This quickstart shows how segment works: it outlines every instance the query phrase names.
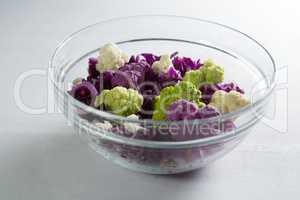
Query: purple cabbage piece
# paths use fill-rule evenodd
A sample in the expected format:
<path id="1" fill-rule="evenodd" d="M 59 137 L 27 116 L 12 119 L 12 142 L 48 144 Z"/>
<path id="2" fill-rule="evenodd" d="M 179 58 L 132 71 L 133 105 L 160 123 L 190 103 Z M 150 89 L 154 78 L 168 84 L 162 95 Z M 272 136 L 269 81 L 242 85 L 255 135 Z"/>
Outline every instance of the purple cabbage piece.
<path id="1" fill-rule="evenodd" d="M 96 80 L 95 78 L 94 84 L 98 92 L 101 93 L 102 90 L 105 89 L 112 89 L 112 80 L 114 73 L 114 72 L 109 70 L 107 71 L 106 71 L 100 74 L 97 78 Z"/>
<path id="2" fill-rule="evenodd" d="M 146 62 L 143 60 L 138 61 L 140 62 L 135 62 L 127 64 L 126 64 L 118 69 L 120 70 L 118 71 L 124 71 L 122 72 L 129 71 L 135 71 L 140 73 L 141 74 L 141 78 L 142 80 L 140 81 L 143 81 L 145 76 L 145 72 L 146 74 L 149 69 L 150 69 L 150 65 Z"/>
<path id="3" fill-rule="evenodd" d="M 147 62 L 147 67 L 143 68 L 144 70 L 144 80 L 140 85 L 139 83 L 138 89 L 139 93 L 143 95 L 144 99 L 144 101 L 142 106 L 142 110 L 138 113 L 142 118 L 150 119 L 152 118 L 153 110 L 153 106 L 155 97 L 158 96 L 161 89 L 161 84 L 159 80 L 159 75 L 156 73 L 154 71 L 151 67 Z"/>
<path id="4" fill-rule="evenodd" d="M 154 101 L 155 97 L 159 95 L 160 89 L 159 85 L 154 82 L 146 82 L 140 87 L 139 88 L 139 93 L 143 95 L 144 100 L 141 111 L 140 110 L 139 114 L 142 118 L 146 118 L 148 119 L 152 118 Z"/>
<path id="5" fill-rule="evenodd" d="M 204 103 L 209 104 L 210 101 L 215 91 L 219 90 L 219 88 L 215 85 L 217 84 L 205 84 L 201 86 L 200 86 L 199 90 L 201 91 L 201 99 Z"/>
<path id="6" fill-rule="evenodd" d="M 138 63 L 145 60 L 146 59 L 143 59 L 141 55 L 135 55 L 137 56 L 132 55 L 129 60 L 127 64 L 136 63 Z"/>
<path id="7" fill-rule="evenodd" d="M 220 133 L 220 128 L 218 127 L 219 123 L 218 122 L 198 123 L 188 123 L 188 121 L 182 121 L 184 122 L 175 126 L 177 127 L 170 127 L 169 132 L 171 139 L 176 141 L 180 141 L 196 139 L 212 136 Z M 195 104 L 186 100 L 179 100 L 169 106 L 167 115 L 167 119 L 173 121 L 185 120 L 202 119 L 213 117 L 220 115 L 219 111 L 213 107 L 209 106 L 206 106 L 202 108 L 198 109 L 198 106 Z"/>
<path id="8" fill-rule="evenodd" d="M 148 63 L 144 61 L 140 61 L 139 63 L 128 63 L 123 66 L 119 68 L 119 70 L 115 72 L 112 78 L 112 87 L 119 86 L 124 86 L 122 87 L 137 89 L 141 83 L 145 81 L 145 77 L 146 73 L 150 70 L 150 67 Z"/>
<path id="9" fill-rule="evenodd" d="M 182 99 L 175 102 L 168 107 L 167 118 L 169 120 L 176 121 L 186 119 L 195 119 L 195 115 L 198 111 L 198 107 L 196 104 L 183 99 Z"/>
<path id="10" fill-rule="evenodd" d="M 146 62 L 151 66 L 154 62 L 159 60 L 160 58 L 160 56 L 155 55 L 151 53 L 142 53 L 141 55 L 145 58 Z"/>
<path id="11" fill-rule="evenodd" d="M 131 88 L 136 89 L 138 85 L 138 80 L 140 79 L 141 75 L 141 73 L 136 71 L 119 71 L 115 72 L 112 78 L 112 87 L 121 86 L 127 88 Z"/>
<path id="12" fill-rule="evenodd" d="M 159 75 L 156 73 L 155 72 L 152 67 L 149 67 L 149 71 L 148 69 L 147 73 L 145 73 L 145 81 L 156 83 L 158 84 L 159 82 Z"/>
<path id="13" fill-rule="evenodd" d="M 242 94 L 244 94 L 244 91 L 238 86 L 234 83 L 221 83 L 219 84 L 205 84 L 203 85 L 199 88 L 202 94 L 202 101 L 208 105 L 211 100 L 211 98 L 215 91 L 219 90 L 223 90 L 224 91 L 229 92 L 233 90 L 234 90 Z"/>
<path id="14" fill-rule="evenodd" d="M 211 106 L 208 105 L 204 107 L 200 109 L 199 109 L 195 115 L 196 120 L 197 119 L 201 119 L 214 117 L 220 115 L 220 112 L 215 108 Z"/>
<path id="15" fill-rule="evenodd" d="M 177 81 L 182 80 L 182 77 L 180 71 L 176 69 L 172 66 L 171 66 L 166 74 L 159 75 L 159 78 L 160 82 L 171 81 Z"/>
<path id="16" fill-rule="evenodd" d="M 217 119 L 216 121 L 212 121 L 205 123 L 201 123 L 197 122 L 193 123 L 186 121 L 181 121 L 184 123 L 178 124 L 174 127 L 170 127 L 169 133 L 171 140 L 180 141 L 196 139 L 213 136 L 224 132 L 234 128 L 234 124 L 230 121 L 232 123 L 220 123 Z M 176 121 L 181 120 L 185 120 L 202 119 L 214 117 L 220 115 L 219 111 L 215 108 L 210 106 L 206 106 L 202 108 L 198 109 L 196 105 L 188 101 L 184 100 L 179 100 L 172 104 L 168 109 L 168 114 L 167 116 L 168 120 L 172 120 Z"/>
<path id="17" fill-rule="evenodd" d="M 89 58 L 89 65 L 88 69 L 89 77 L 93 78 L 97 78 L 98 77 L 100 73 L 97 71 L 96 66 L 98 62 L 96 58 Z"/>
<path id="18" fill-rule="evenodd" d="M 167 74 L 169 79 L 176 80 L 182 80 L 182 77 L 180 71 L 176 70 L 173 66 L 171 66 L 168 71 Z"/>
<path id="19" fill-rule="evenodd" d="M 95 98 L 98 94 L 98 92 L 95 87 L 94 85 L 87 81 L 84 81 L 81 83 L 73 86 L 70 92 L 70 93 L 74 98 L 83 103 L 87 105 L 93 106 Z"/>
<path id="20" fill-rule="evenodd" d="M 186 57 L 181 57 L 177 56 L 173 58 L 172 62 L 175 68 L 176 69 L 180 71 L 182 76 L 184 76 L 184 75 L 187 71 L 199 69 L 202 65 L 201 61 L 200 60 L 194 61 L 190 58 Z"/>
<path id="21" fill-rule="evenodd" d="M 175 121 L 187 119 L 187 120 L 192 119 L 201 119 L 213 117 L 220 115 L 220 113 L 217 109 L 213 107 L 208 105 L 202 108 L 198 109 L 198 107 L 196 104 L 186 100 L 182 99 L 175 102 L 168 107 L 167 118 L 169 120 Z"/>

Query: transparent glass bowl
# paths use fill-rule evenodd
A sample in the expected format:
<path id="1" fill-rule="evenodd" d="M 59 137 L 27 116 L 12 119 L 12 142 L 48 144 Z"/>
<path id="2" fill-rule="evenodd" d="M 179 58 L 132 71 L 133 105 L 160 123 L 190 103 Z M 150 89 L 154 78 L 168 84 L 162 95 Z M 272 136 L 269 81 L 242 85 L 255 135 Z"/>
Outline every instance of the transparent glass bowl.
<path id="1" fill-rule="evenodd" d="M 50 62 L 49 70 L 51 79 L 54 85 L 56 104 L 59 110 L 63 112 L 69 122 L 79 134 L 94 150 L 113 162 L 130 169 L 148 173 L 161 174 L 174 174 L 193 170 L 204 166 L 219 158 L 231 150 L 245 137 L 264 114 L 275 85 L 275 65 L 271 56 L 265 48 L 251 37 L 239 31 L 224 25 L 200 19 L 174 16 L 135 16 L 104 21 L 84 28 L 67 37 L 57 48 Z M 225 82 L 234 81 L 244 88 L 247 96 L 251 99 L 251 105 L 235 112 L 204 120 L 194 120 L 187 122 L 176 122 L 128 119 L 95 109 L 81 103 L 68 94 L 72 81 L 78 77 L 86 77 L 88 57 L 96 57 L 100 46 L 108 42 L 115 42 L 129 55 L 145 52 L 151 52 L 156 54 L 171 53 L 178 50 L 181 55 L 204 59 L 211 58 L 225 68 Z M 185 130 L 190 127 L 201 127 L 212 124 L 221 125 L 230 123 L 228 128 L 214 128 L 214 132 L 205 133 L 201 130 L 195 129 L 196 136 L 189 136 L 183 135 L 191 132 Z M 134 127 L 139 126 L 139 131 L 125 129 L 124 124 Z M 169 131 L 177 125 L 175 132 Z M 231 122 L 235 121 L 234 126 L 230 126 Z"/>

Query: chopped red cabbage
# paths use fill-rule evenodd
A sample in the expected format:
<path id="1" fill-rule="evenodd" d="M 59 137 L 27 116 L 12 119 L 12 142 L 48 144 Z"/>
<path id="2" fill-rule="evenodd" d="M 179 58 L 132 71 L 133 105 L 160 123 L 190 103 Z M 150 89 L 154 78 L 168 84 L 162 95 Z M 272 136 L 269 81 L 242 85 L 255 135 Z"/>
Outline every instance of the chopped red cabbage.
<path id="1" fill-rule="evenodd" d="M 129 60 L 128 63 L 129 64 L 134 63 L 138 63 L 142 61 L 143 60 L 144 60 L 141 55 L 138 55 L 134 56 L 136 55 L 132 55 Z"/>
<path id="2" fill-rule="evenodd" d="M 141 76 L 141 73 L 137 71 L 116 71 L 113 76 L 112 79 L 112 87 L 121 86 L 127 88 L 131 88 L 136 89 L 138 85 L 139 80 Z"/>
<path id="3" fill-rule="evenodd" d="M 195 115 L 196 120 L 197 119 L 201 119 L 214 117 L 220 115 L 220 112 L 215 108 L 211 106 L 208 105 L 204 107 L 200 109 L 199 109 Z"/>
<path id="4" fill-rule="evenodd" d="M 168 107 L 167 118 L 169 120 L 176 121 L 186 119 L 195 119 L 195 116 L 198 111 L 198 107 L 196 104 L 183 99 L 182 99 L 175 102 Z"/>
<path id="5" fill-rule="evenodd" d="M 96 58 L 89 58 L 89 63 L 88 72 L 90 77 L 93 78 L 97 78 L 98 75 L 99 77 L 99 73 L 96 69 L 97 62 L 98 62 Z"/>
<path id="6" fill-rule="evenodd" d="M 186 57 L 181 57 L 177 56 L 173 58 L 172 62 L 175 68 L 176 69 L 180 71 L 182 76 L 184 76 L 185 73 L 190 70 L 194 70 L 198 69 L 202 66 L 202 62 L 201 64 L 200 59 L 196 61 L 194 61 L 190 58 Z"/>
<path id="7" fill-rule="evenodd" d="M 160 75 L 159 76 L 159 81 L 162 88 L 165 87 L 172 85 L 175 85 L 178 81 L 182 80 L 182 78 L 181 73 L 172 66 L 171 66 L 168 71 L 167 73 Z"/>
<path id="8" fill-rule="evenodd" d="M 160 56 L 155 55 L 151 53 L 142 53 L 141 55 L 145 58 L 146 62 L 151 66 L 154 62 L 159 60 L 160 58 Z"/>
<path id="9" fill-rule="evenodd" d="M 114 73 L 113 71 L 106 71 L 102 73 L 97 77 L 97 78 L 93 80 L 95 86 L 98 92 L 101 93 L 102 90 L 105 89 L 112 89 L 112 80 Z"/>
<path id="10" fill-rule="evenodd" d="M 87 105 L 93 106 L 94 101 L 96 96 L 98 95 L 98 91 L 96 89 L 94 85 L 87 81 L 84 81 L 78 84 L 73 86 L 71 91 L 70 92 L 70 93 L 74 98 L 83 103 Z"/>
<path id="11" fill-rule="evenodd" d="M 150 67 L 148 63 L 142 60 L 143 61 L 138 62 L 128 63 L 121 67 L 114 74 L 112 78 L 112 87 L 118 86 L 122 86 L 128 88 L 132 88 L 137 89 L 140 84 L 145 80 L 145 76 L 150 69 Z"/>
<path id="12" fill-rule="evenodd" d="M 159 95 L 160 90 L 159 85 L 158 85 L 151 83 L 147 84 L 143 84 L 143 85 L 139 87 L 139 93 L 141 93 L 142 94 L 144 99 L 142 107 L 142 109 L 139 113 L 139 115 L 143 118 L 152 118 L 154 101 L 155 97 Z"/>

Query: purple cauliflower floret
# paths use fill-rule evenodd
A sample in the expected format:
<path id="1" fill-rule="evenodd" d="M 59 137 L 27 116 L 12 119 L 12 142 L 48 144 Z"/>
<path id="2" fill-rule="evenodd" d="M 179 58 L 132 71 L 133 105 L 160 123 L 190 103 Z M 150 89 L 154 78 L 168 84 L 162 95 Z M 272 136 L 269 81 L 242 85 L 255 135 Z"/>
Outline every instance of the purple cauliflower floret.
<path id="1" fill-rule="evenodd" d="M 74 98 L 83 103 L 90 106 L 93 106 L 94 102 L 95 99 L 98 94 L 98 92 L 95 87 L 94 85 L 87 81 L 82 81 L 82 82 L 73 86 L 70 92 L 70 93 Z"/>
<path id="2" fill-rule="evenodd" d="M 199 61 L 201 60 L 194 61 L 190 58 L 186 57 L 181 57 L 177 56 L 173 58 L 172 62 L 175 68 L 181 72 L 181 74 L 182 78 L 187 71 L 199 69 L 202 65 L 203 64 Z"/>
<path id="3" fill-rule="evenodd" d="M 159 80 L 162 82 L 167 81 L 178 81 L 182 80 L 182 77 L 180 71 L 176 69 L 172 66 L 170 68 L 169 66 L 168 72 L 164 74 L 162 74 L 159 76 Z"/>
<path id="4" fill-rule="evenodd" d="M 126 64 L 123 66 L 119 68 L 119 70 L 124 72 L 125 71 L 135 71 L 140 73 L 141 75 L 142 80 L 140 81 L 143 81 L 145 76 L 145 72 L 146 74 L 147 72 L 150 68 L 149 64 L 143 60 L 142 60 L 138 62 L 134 62 L 132 63 Z"/>
<path id="5" fill-rule="evenodd" d="M 224 123 L 220 123 L 219 121 L 212 121 L 204 123 L 196 122 L 194 123 L 186 121 L 182 121 L 183 123 L 177 125 L 169 128 L 169 134 L 172 140 L 179 141 L 189 140 L 202 138 L 216 135 L 226 131 L 223 129 L 227 128 L 226 132 L 227 130 L 234 127 L 233 123 L 229 123 L 229 127 L 227 122 L 224 127 Z M 171 105 L 168 109 L 168 113 L 167 118 L 170 120 L 174 120 L 176 121 L 181 120 L 185 120 L 202 119 L 214 117 L 220 115 L 220 112 L 215 108 L 211 106 L 206 106 L 198 109 L 197 105 L 190 102 L 183 100 L 179 100 Z"/>
<path id="6" fill-rule="evenodd" d="M 200 86 L 199 90 L 200 90 L 202 95 L 201 99 L 204 103 L 209 104 L 210 101 L 215 91 L 219 90 L 219 88 L 215 85 L 217 84 L 205 84 L 201 86 Z"/>
<path id="7" fill-rule="evenodd" d="M 136 55 L 132 55 L 129 60 L 127 64 L 136 63 L 138 63 L 142 61 L 144 61 L 146 60 L 142 57 L 144 56 L 138 55 L 134 56 Z"/>
<path id="8" fill-rule="evenodd" d="M 126 88 L 130 88 L 137 89 L 142 82 L 145 81 L 145 75 L 150 69 L 150 67 L 148 63 L 144 61 L 140 61 L 139 63 L 129 63 L 119 68 L 119 70 L 115 72 L 112 78 L 112 87 L 118 86 L 122 86 Z"/>
<path id="9" fill-rule="evenodd" d="M 155 97 L 159 95 L 160 89 L 158 84 L 152 83 L 148 82 L 150 83 L 143 84 L 140 88 L 139 86 L 139 93 L 143 95 L 144 100 L 141 111 L 140 110 L 139 115 L 143 118 L 152 118 L 154 101 Z"/>
<path id="10" fill-rule="evenodd" d="M 214 117 L 220 115 L 220 112 L 215 108 L 211 106 L 208 105 L 204 107 L 200 109 L 199 109 L 195 115 L 195 119 L 201 119 Z"/>
<path id="11" fill-rule="evenodd" d="M 112 89 L 112 80 L 114 73 L 113 71 L 106 71 L 102 73 L 98 76 L 98 77 L 95 83 L 95 86 L 99 93 L 103 90 L 106 89 Z"/>
<path id="12" fill-rule="evenodd" d="M 138 85 L 139 76 L 140 78 L 141 74 L 138 72 L 132 71 L 119 71 L 115 72 L 112 78 L 112 87 L 121 86 L 127 88 L 131 88 L 136 89 Z"/>
<path id="13" fill-rule="evenodd" d="M 104 89 L 111 89 L 112 87 L 112 79 L 114 72 L 112 71 L 106 71 L 102 73 L 101 73 L 95 78 L 91 77 L 93 76 L 88 76 L 87 79 L 87 81 L 93 84 L 99 93 Z"/>
<path id="14" fill-rule="evenodd" d="M 93 78 L 97 78 L 98 77 L 100 73 L 97 71 L 96 66 L 98 62 L 96 58 L 89 58 L 89 65 L 88 69 L 89 77 Z"/>
<path id="15" fill-rule="evenodd" d="M 167 115 L 167 119 L 169 120 L 176 121 L 186 119 L 195 119 L 195 115 L 198 111 L 198 107 L 196 104 L 186 100 L 182 99 L 175 102 L 168 107 Z"/>
<path id="16" fill-rule="evenodd" d="M 142 53 L 141 55 L 145 58 L 146 62 L 151 66 L 154 62 L 159 60 L 160 58 L 160 56 L 155 55 L 151 53 Z"/>

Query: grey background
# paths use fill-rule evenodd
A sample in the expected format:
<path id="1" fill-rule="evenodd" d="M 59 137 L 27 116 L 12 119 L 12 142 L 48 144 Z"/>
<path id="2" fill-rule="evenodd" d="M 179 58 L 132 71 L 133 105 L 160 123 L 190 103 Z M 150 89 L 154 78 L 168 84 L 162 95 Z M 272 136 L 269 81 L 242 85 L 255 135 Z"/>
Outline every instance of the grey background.
<path id="1" fill-rule="evenodd" d="M 40 1 L 36 0 L 19 1 L 15 0 L 8 1 L 0 0 L 0 64 L 1 68 L 0 103 L 0 199 L 6 200 L 61 199 L 172 199 L 207 199 L 297 199 L 300 193 L 299 188 L 300 149 L 298 129 L 299 97 L 298 77 L 300 72 L 298 65 L 299 53 L 298 45 L 300 37 L 298 25 L 299 15 L 297 1 L 288 0 L 270 1 L 253 0 L 249 1 L 232 0 L 188 1 L 165 0 L 161 1 L 139 1 L 93 0 L 89 1 L 65 0 Z M 288 103 L 288 130 L 280 133 L 264 123 L 257 126 L 241 145 L 232 152 L 206 168 L 189 174 L 174 176 L 158 176 L 135 173 L 119 167 L 105 160 L 84 145 L 68 126 L 60 114 L 52 114 L 30 115 L 23 112 L 16 106 L 13 95 L 14 82 L 22 72 L 32 69 L 45 69 L 56 45 L 67 35 L 86 25 L 110 18 L 138 14 L 162 14 L 185 15 L 213 20 L 232 26 L 249 34 L 265 45 L 274 56 L 279 67 L 285 65 L 289 65 L 288 82 L 289 92 L 288 101 L 278 101 L 281 108 Z M 43 76 L 25 80 L 22 90 L 22 97 L 28 106 L 40 107 L 47 104 L 47 81 Z M 278 127 L 286 118 L 280 118 L 273 126 Z M 284 116 L 284 109 L 276 114 Z"/>

